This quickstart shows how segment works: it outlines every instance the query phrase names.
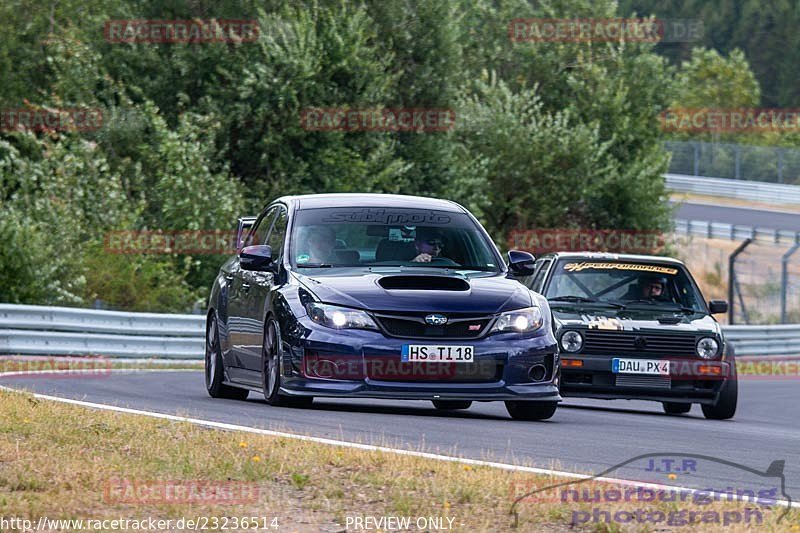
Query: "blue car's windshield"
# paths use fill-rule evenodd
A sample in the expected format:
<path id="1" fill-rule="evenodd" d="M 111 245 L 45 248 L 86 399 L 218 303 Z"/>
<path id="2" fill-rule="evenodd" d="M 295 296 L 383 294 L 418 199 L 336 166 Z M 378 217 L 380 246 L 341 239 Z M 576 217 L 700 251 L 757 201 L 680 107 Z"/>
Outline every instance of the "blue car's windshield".
<path id="1" fill-rule="evenodd" d="M 360 207 L 307 209 L 298 211 L 293 225 L 290 249 L 291 266 L 303 269 L 318 268 L 377 266 L 429 267 L 465 270 L 499 271 L 499 258 L 488 240 L 474 221 L 465 213 L 422 209 Z"/>

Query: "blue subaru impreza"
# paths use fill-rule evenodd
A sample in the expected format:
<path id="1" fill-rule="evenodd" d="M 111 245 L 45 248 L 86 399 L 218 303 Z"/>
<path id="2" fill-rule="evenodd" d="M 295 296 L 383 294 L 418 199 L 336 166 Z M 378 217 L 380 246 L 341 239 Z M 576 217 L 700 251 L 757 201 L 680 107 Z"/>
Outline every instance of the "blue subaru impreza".
<path id="1" fill-rule="evenodd" d="M 271 405 L 309 406 L 315 397 L 377 398 L 431 400 L 437 409 L 468 409 L 472 401 L 504 401 L 512 418 L 531 420 L 550 419 L 560 400 L 558 351 L 547 300 L 513 278 L 530 274 L 534 259 L 529 253 L 510 251 L 508 267 L 485 230 L 467 210 L 452 201 L 419 197 L 371 194 L 322 194 L 279 198 L 267 206 L 259 216 L 240 219 L 249 229 L 241 240 L 238 253 L 223 264 L 211 290 L 206 329 L 205 372 L 207 390 L 212 397 L 245 399 L 250 391 L 262 392 Z"/>

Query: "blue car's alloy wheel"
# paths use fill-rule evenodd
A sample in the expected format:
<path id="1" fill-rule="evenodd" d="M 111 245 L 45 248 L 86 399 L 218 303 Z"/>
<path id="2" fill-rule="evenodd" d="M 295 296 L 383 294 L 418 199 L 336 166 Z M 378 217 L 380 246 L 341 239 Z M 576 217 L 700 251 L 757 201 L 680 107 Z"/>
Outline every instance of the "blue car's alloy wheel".
<path id="1" fill-rule="evenodd" d="M 313 397 L 290 397 L 280 393 L 281 383 L 281 371 L 280 367 L 281 345 L 278 324 L 273 320 L 269 320 L 266 325 L 262 350 L 262 387 L 266 401 L 271 405 L 281 406 L 302 407 L 310 406 L 313 401 Z"/>
<path id="2" fill-rule="evenodd" d="M 204 363 L 206 388 L 210 396 L 216 398 L 223 398 L 245 400 L 250 392 L 245 389 L 240 389 L 223 384 L 224 374 L 219 337 L 218 325 L 216 316 L 213 312 L 209 317 L 207 321 Z"/>

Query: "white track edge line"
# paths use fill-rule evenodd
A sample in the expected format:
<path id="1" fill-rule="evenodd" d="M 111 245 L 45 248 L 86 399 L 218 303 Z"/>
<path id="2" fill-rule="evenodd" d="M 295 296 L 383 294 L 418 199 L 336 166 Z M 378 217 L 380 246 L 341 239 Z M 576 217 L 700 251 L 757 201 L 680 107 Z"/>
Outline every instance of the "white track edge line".
<path id="1" fill-rule="evenodd" d="M 675 491 L 692 494 L 700 491 L 705 495 L 724 496 L 728 494 L 688 487 L 674 486 L 608 477 L 599 477 L 571 472 L 480 460 L 359 443 L 250 427 L 149 411 L 141 410 L 29 392 L 0 385 L 0 390 L 18 393 L 31 394 L 36 398 L 96 409 L 150 417 L 178 422 L 184 422 L 211 428 L 299 440 L 334 446 L 402 455 L 490 468 L 583 480 L 587 479 L 626 486 Z M 776 500 L 773 504 L 786 505 L 795 508 L 800 508 L 800 502 L 789 502 L 785 500 Z M 18 373 L 0 373 L 1 378 Z M 58 373 L 62 371 L 47 370 L 41 373 Z M 164 371 L 160 369 L 140 369 L 144 371 Z M 119 369 L 120 373 L 132 369 Z"/>

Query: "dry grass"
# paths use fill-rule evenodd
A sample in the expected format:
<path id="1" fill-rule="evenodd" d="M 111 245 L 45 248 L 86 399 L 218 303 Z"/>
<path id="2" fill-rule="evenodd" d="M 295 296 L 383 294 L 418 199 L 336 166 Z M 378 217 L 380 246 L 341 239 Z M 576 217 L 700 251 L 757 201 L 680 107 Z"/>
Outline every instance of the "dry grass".
<path id="1" fill-rule="evenodd" d="M 564 481 L 554 478 L 380 452 L 337 447 L 276 437 L 211 430 L 194 425 L 95 410 L 36 399 L 29 394 L 0 391 L 0 515 L 37 519 L 44 514 L 50 518 L 172 518 L 206 516 L 277 516 L 281 531 L 344 531 L 348 516 L 409 516 L 453 518 L 454 530 L 499 531 L 512 530 L 513 519 L 509 514 L 512 497 L 520 494 L 518 488 Z M 121 503 L 108 500 L 103 494 L 113 479 L 124 479 L 136 483 L 172 480 L 206 480 L 216 482 L 242 482 L 259 489 L 257 501 L 240 504 L 208 503 Z M 587 523 L 572 526 L 573 511 L 583 509 L 572 504 L 527 502 L 521 505 L 517 531 L 536 531 L 656 529 L 646 525 L 626 526 Z M 788 529 L 788 521 L 775 525 L 776 511 L 764 510 L 765 528 L 777 531 Z M 603 507 L 624 508 L 625 504 L 605 503 Z M 666 511 L 671 504 L 660 503 L 658 507 Z M 730 511 L 735 504 L 718 504 Z M 717 526 L 706 526 L 699 529 L 714 530 Z M 797 513 L 789 518 L 797 522 Z"/>

